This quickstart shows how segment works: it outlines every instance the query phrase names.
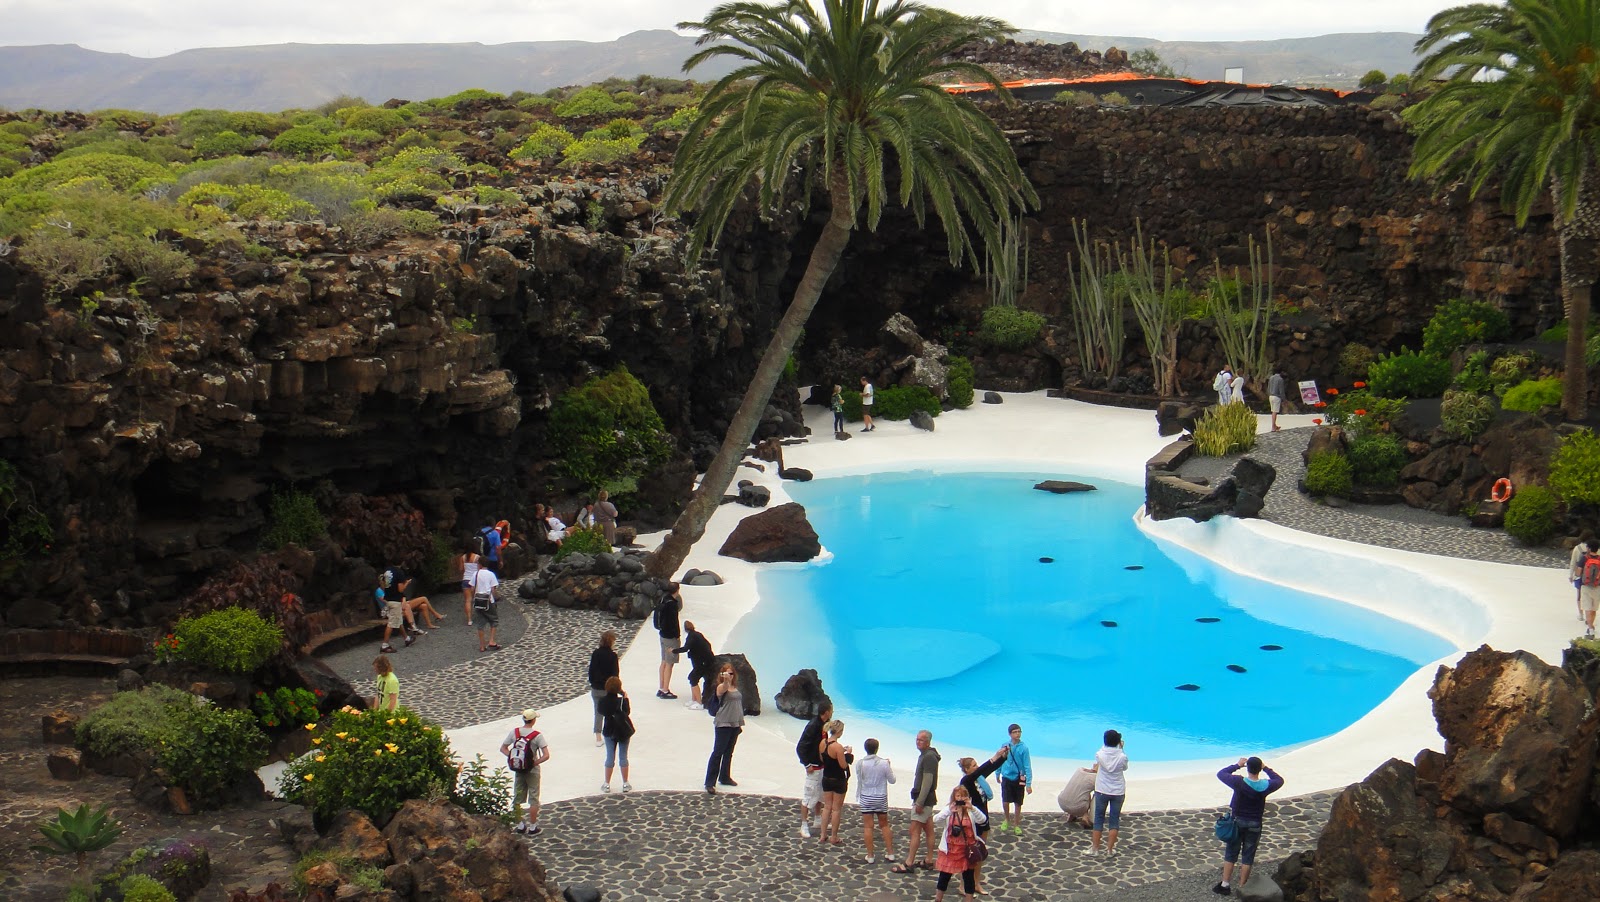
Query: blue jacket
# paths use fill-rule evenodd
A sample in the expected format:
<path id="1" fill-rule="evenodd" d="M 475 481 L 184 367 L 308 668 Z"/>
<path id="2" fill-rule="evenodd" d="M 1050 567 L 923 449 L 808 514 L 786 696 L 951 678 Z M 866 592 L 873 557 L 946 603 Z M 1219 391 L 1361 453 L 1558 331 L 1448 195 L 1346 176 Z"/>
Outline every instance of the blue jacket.
<path id="1" fill-rule="evenodd" d="M 1016 781 L 1020 775 L 1025 776 L 1027 785 L 1033 785 L 1034 779 L 1031 764 L 1031 758 L 1026 742 L 1019 741 L 1009 744 L 1010 752 L 1000 767 L 999 774 L 1002 779 Z"/>
<path id="2" fill-rule="evenodd" d="M 1216 777 L 1235 791 L 1229 805 L 1236 818 L 1258 822 L 1263 821 L 1266 796 L 1284 786 L 1284 779 L 1271 768 L 1263 765 L 1263 772 L 1268 779 L 1251 781 L 1248 776 L 1237 773 L 1244 765 L 1233 764 L 1220 769 Z"/>

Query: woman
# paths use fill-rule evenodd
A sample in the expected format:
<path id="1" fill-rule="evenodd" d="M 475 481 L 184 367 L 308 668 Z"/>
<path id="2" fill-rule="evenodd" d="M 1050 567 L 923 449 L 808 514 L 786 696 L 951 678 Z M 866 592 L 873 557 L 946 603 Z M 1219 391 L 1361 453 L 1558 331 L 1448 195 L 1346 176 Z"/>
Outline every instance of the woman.
<path id="1" fill-rule="evenodd" d="M 610 502 L 608 491 L 602 490 L 598 493 L 594 511 L 595 520 L 601 526 L 607 545 L 616 546 L 616 529 L 619 513 L 615 505 Z"/>
<path id="2" fill-rule="evenodd" d="M 464 605 L 465 622 L 469 627 L 473 625 L 472 614 L 472 602 L 474 578 L 480 567 L 480 557 L 470 546 L 463 546 L 462 553 L 458 558 L 459 564 L 458 568 L 461 575 L 461 587 Z"/>
<path id="3" fill-rule="evenodd" d="M 428 598 L 424 596 L 407 599 L 404 603 L 406 617 L 412 622 L 414 630 L 419 633 L 424 632 L 423 627 L 417 625 L 419 614 L 426 630 L 438 629 L 438 624 L 444 620 L 444 616 L 431 606 Z"/>
<path id="4" fill-rule="evenodd" d="M 566 524 L 562 522 L 552 505 L 545 508 L 546 514 L 545 521 L 549 530 L 548 536 L 549 540 L 559 547 L 564 539 L 566 530 Z"/>
<path id="5" fill-rule="evenodd" d="M 709 794 L 714 794 L 718 783 L 725 786 L 737 786 L 731 775 L 731 764 L 733 752 L 744 723 L 742 696 L 737 685 L 737 676 L 731 664 L 724 664 L 718 675 L 715 690 L 719 705 L 715 718 L 715 737 L 713 750 L 707 764 L 705 780 L 705 791 Z"/>
<path id="6" fill-rule="evenodd" d="M 823 738 L 819 745 L 823 766 L 821 785 L 823 799 L 822 826 L 818 840 L 836 845 L 843 845 L 839 832 L 844 800 L 848 787 L 849 767 L 854 761 L 853 749 L 838 742 L 845 728 L 842 722 L 836 719 L 826 725 Z"/>
<path id="7" fill-rule="evenodd" d="M 585 529 L 590 529 L 596 526 L 596 522 L 594 516 L 594 502 L 585 500 L 578 510 L 574 513 L 574 522 L 577 527 Z"/>
<path id="8" fill-rule="evenodd" d="M 381 711 L 392 711 L 398 707 L 399 682 L 388 656 L 380 655 L 373 661 L 373 668 L 376 676 L 375 683 L 375 693 L 371 700 L 371 708 Z"/>
<path id="9" fill-rule="evenodd" d="M 959 785 L 966 787 L 974 809 L 983 814 L 983 820 L 975 825 L 975 832 L 978 837 L 984 837 L 989 830 L 987 802 L 992 798 L 992 790 L 988 790 L 985 778 L 997 769 L 1009 758 L 1011 747 L 1007 745 L 1002 747 L 989 759 L 980 766 L 974 758 L 966 757 L 959 759 L 958 764 L 964 775 L 959 781 Z M 973 891 L 986 896 L 988 892 L 981 887 L 981 877 L 982 861 L 972 863 Z"/>
<path id="10" fill-rule="evenodd" d="M 1123 741 L 1120 732 L 1109 728 L 1103 735 L 1104 746 L 1097 752 L 1095 764 L 1090 771 L 1096 774 L 1094 797 L 1094 818 L 1091 836 L 1092 846 L 1091 855 L 1101 855 L 1102 830 L 1107 827 L 1105 854 L 1114 855 L 1119 833 L 1120 812 L 1123 806 L 1126 791 L 1124 774 L 1130 762 L 1123 750 Z"/>
<path id="11" fill-rule="evenodd" d="M 972 902 L 975 891 L 975 875 L 972 867 L 971 854 L 979 841 L 975 829 L 976 825 L 986 823 L 987 815 L 973 806 L 969 790 L 962 784 L 952 790 L 949 804 L 934 816 L 934 823 L 940 830 L 937 864 L 939 875 L 936 887 L 935 902 L 942 902 L 952 875 L 960 872 L 963 882 L 963 900 Z"/>
<path id="12" fill-rule="evenodd" d="M 842 386 L 835 384 L 833 388 L 830 404 L 830 408 L 833 414 L 833 429 L 836 434 L 844 431 L 844 407 L 842 395 Z"/>
<path id="13" fill-rule="evenodd" d="M 1257 757 L 1239 758 L 1238 763 L 1218 770 L 1218 779 L 1233 790 L 1230 806 L 1237 828 L 1234 838 L 1226 843 L 1221 881 L 1212 890 L 1219 895 L 1229 895 L 1231 878 L 1237 861 L 1240 866 L 1239 885 L 1247 884 L 1263 827 L 1266 797 L 1284 786 L 1284 779 Z M 1236 771 L 1244 767 L 1248 775 L 1241 776 Z"/>
<path id="14" fill-rule="evenodd" d="M 623 792 L 630 792 L 632 788 L 629 777 L 628 746 L 635 729 L 631 719 L 631 703 L 622 688 L 620 677 L 614 675 L 605 680 L 603 697 L 596 706 L 603 720 L 602 728 L 606 750 L 602 793 L 610 793 L 614 766 L 620 763 Z M 608 633 L 614 641 L 615 633 Z"/>
<path id="15" fill-rule="evenodd" d="M 874 738 L 868 738 L 864 744 L 866 756 L 856 762 L 858 806 L 863 817 L 863 833 L 866 850 L 865 862 L 872 865 L 876 860 L 873 833 L 874 820 L 883 839 L 886 860 L 893 861 L 895 857 L 890 829 L 888 811 L 888 785 L 896 782 L 890 761 L 877 755 L 880 743 Z"/>
<path id="16" fill-rule="evenodd" d="M 593 727 L 596 747 L 603 745 L 603 718 L 602 703 L 607 694 L 609 680 L 620 675 L 619 660 L 614 648 L 618 635 L 615 631 L 607 630 L 600 635 L 599 646 L 591 652 L 587 673 L 594 710 Z"/>

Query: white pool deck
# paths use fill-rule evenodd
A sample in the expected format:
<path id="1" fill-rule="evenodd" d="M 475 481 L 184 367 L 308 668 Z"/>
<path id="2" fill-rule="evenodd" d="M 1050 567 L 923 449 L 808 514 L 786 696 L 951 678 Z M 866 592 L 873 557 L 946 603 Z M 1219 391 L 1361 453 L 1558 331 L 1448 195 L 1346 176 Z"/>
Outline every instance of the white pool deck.
<path id="1" fill-rule="evenodd" d="M 1307 534 L 1263 521 L 1222 517 L 1204 525 L 1182 520 L 1139 524 L 1152 539 L 1189 548 L 1225 568 L 1367 606 L 1441 634 L 1461 649 L 1420 669 L 1367 717 L 1331 737 L 1285 751 L 1240 748 L 1236 756 L 1260 754 L 1287 778 L 1287 794 L 1299 795 L 1356 783 L 1391 756 L 1409 760 L 1423 747 L 1443 750 L 1426 693 L 1438 664 L 1453 664 L 1463 652 L 1484 643 L 1501 650 L 1525 649 L 1556 664 L 1577 625 L 1564 570 L 1506 565 L 1412 553 Z M 818 478 L 911 468 L 1032 470 L 1089 473 L 1142 485 L 1145 461 L 1170 440 L 1157 435 L 1153 413 L 1050 398 L 1041 393 L 1003 395 L 1004 403 L 944 413 L 930 434 L 902 422 L 881 421 L 877 430 L 840 442 L 831 437 L 831 413 L 806 407 L 813 440 L 786 448 L 786 465 L 810 469 Z M 631 745 L 631 781 L 636 790 L 700 790 L 712 740 L 711 717 L 655 697 L 660 647 L 648 622 L 622 658 L 621 671 L 638 731 Z M 717 550 L 739 519 L 756 511 L 730 503 L 720 508 L 684 566 L 715 571 L 726 581 L 721 587 L 684 587 L 685 613 L 721 653 L 731 629 L 758 601 L 756 576 L 762 566 L 717 556 Z M 804 723 L 777 710 L 771 699 L 789 675 L 765 671 L 753 660 L 764 696 L 762 716 L 749 718 L 735 751 L 733 772 L 741 786 L 723 791 L 798 797 L 802 777 L 792 749 Z M 543 711 L 539 724 L 553 751 L 541 777 L 545 803 L 599 793 L 604 752 L 593 743 L 591 702 L 587 694 Z M 1170 762 L 1141 761 L 1131 737 L 1127 806 L 1131 810 L 1209 807 L 1226 800 L 1213 773 L 1229 759 Z M 917 723 L 885 723 L 847 723 L 847 738 L 855 743 L 876 735 L 908 786 Z M 519 720 L 510 711 L 504 720 L 449 731 L 453 749 L 468 760 L 477 752 L 498 763 L 500 741 Z M 1072 769 L 1088 762 L 1035 757 L 1036 792 L 1028 810 L 1058 810 L 1053 799 Z M 940 786 L 954 785 L 959 756 L 993 751 L 957 747 L 934 737 L 942 756 Z M 737 476 L 770 487 L 774 505 L 790 500 L 770 464 L 764 474 L 742 467 Z M 674 690 L 685 699 L 686 660 L 673 671 Z M 1282 427 L 1309 425 L 1310 417 L 1284 417 Z M 996 723 L 996 748 L 1006 725 Z M 535 665 L 527 679 L 541 678 Z"/>

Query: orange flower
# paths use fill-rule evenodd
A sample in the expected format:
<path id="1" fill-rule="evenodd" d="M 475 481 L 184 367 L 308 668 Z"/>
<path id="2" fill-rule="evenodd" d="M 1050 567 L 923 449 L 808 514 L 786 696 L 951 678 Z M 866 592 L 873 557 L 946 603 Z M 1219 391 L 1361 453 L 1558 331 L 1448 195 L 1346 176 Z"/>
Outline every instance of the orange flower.
<path id="1" fill-rule="evenodd" d="M 1366 387 L 1366 383 L 1363 381 L 1357 381 L 1353 383 L 1353 387 L 1357 389 L 1361 389 Z"/>
<path id="2" fill-rule="evenodd" d="M 1340 392 L 1335 388 L 1329 388 L 1326 393 L 1331 396 L 1336 396 Z"/>
<path id="3" fill-rule="evenodd" d="M 1313 423 L 1317 425 L 1321 425 L 1324 421 L 1320 418 L 1314 418 Z"/>
<path id="4" fill-rule="evenodd" d="M 1327 406 L 1326 402 L 1322 401 L 1317 401 L 1314 406 L 1319 409 Z"/>
<path id="5" fill-rule="evenodd" d="M 1364 409 L 1357 409 L 1354 411 L 1355 415 L 1362 416 L 1366 415 L 1367 411 Z"/>

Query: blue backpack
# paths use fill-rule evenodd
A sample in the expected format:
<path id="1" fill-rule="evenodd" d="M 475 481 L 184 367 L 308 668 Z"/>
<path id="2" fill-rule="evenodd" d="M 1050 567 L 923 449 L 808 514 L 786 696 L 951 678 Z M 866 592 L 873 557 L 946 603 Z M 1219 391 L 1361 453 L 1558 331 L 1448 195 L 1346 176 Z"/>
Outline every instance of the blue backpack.
<path id="1" fill-rule="evenodd" d="M 717 693 L 714 687 L 706 688 L 702 693 L 702 703 L 705 710 L 708 714 L 714 717 L 720 709 L 722 702 L 721 698 Z"/>

